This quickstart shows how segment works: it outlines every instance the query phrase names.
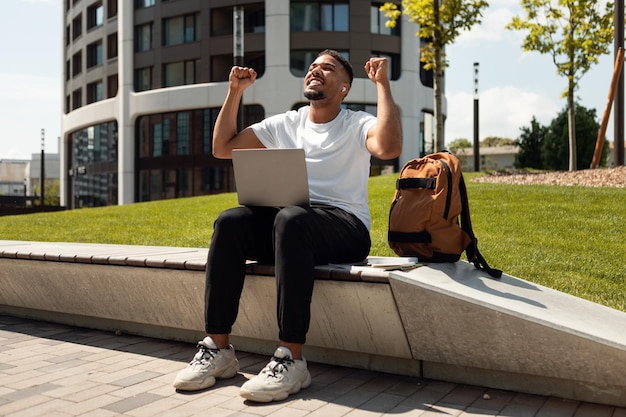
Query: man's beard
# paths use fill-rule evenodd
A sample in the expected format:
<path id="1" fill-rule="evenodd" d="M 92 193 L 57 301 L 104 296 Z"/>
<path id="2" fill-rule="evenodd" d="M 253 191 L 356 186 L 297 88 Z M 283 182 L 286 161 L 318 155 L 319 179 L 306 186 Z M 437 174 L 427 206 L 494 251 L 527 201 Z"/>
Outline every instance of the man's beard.
<path id="1" fill-rule="evenodd" d="M 324 98 L 324 94 L 322 91 L 308 90 L 304 92 L 305 99 L 306 98 L 311 101 L 320 100 Z"/>

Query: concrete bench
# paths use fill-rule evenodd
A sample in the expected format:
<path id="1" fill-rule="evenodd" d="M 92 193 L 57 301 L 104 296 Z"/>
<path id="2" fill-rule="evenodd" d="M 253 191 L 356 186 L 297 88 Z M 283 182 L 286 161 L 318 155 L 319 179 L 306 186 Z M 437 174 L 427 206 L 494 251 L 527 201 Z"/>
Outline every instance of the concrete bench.
<path id="1" fill-rule="evenodd" d="M 612 309 L 504 274 L 500 281 L 493 280 L 466 262 L 431 264 L 407 271 L 385 271 L 380 269 L 333 266 L 318 266 L 312 305 L 312 319 L 304 354 L 312 361 L 483 386 L 620 406 L 626 406 L 626 313 Z M 161 338 L 194 342 L 204 336 L 203 302 L 206 249 L 12 241 L 0 241 L 0 313 Z M 269 355 L 276 348 L 275 287 L 272 267 L 250 263 L 232 341 L 239 350 Z"/>

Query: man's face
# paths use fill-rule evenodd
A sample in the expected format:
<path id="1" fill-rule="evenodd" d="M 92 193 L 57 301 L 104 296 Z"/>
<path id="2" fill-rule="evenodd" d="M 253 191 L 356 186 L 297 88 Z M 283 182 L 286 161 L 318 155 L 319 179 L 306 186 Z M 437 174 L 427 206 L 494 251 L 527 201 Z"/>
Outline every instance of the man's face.
<path id="1" fill-rule="evenodd" d="M 304 96 L 311 101 L 324 99 L 334 95 L 340 93 L 342 88 L 347 88 L 343 92 L 344 96 L 349 86 L 348 76 L 342 64 L 329 55 L 322 55 L 315 60 L 310 66 L 308 71 L 304 79 Z"/>

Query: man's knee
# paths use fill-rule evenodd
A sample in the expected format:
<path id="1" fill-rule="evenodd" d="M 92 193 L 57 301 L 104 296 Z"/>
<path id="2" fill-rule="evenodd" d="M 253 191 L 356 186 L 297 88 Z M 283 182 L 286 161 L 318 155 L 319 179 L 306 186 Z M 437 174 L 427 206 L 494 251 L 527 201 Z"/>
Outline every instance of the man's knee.
<path id="1" fill-rule="evenodd" d="M 280 209 L 274 221 L 274 228 L 275 232 L 280 234 L 293 232 L 298 233 L 302 233 L 309 227 L 310 223 L 307 219 L 311 217 L 311 212 L 307 208 L 298 206 L 291 206 Z"/>

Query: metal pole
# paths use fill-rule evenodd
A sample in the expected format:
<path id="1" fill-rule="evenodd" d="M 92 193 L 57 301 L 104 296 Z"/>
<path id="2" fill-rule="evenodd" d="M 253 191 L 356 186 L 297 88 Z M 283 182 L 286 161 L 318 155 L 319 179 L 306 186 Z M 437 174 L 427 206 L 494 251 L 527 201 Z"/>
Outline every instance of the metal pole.
<path id="1" fill-rule="evenodd" d="M 237 6 L 233 6 L 233 62 L 235 66 L 243 66 L 244 62 L 244 14 L 243 7 Z M 237 125 L 238 131 L 242 131 L 244 127 L 243 100 L 243 96 L 240 102 L 237 119 Z"/>
<path id="2" fill-rule="evenodd" d="M 479 109 L 478 86 L 478 77 L 479 63 L 475 61 L 474 66 L 474 133 L 473 144 L 474 166 L 474 171 L 476 172 L 480 171 L 479 139 Z"/>
<path id="3" fill-rule="evenodd" d="M 41 158 L 40 165 L 41 169 L 40 176 L 40 195 L 41 199 L 40 202 L 40 206 L 43 207 L 44 205 L 45 191 L 45 129 L 41 129 Z"/>

